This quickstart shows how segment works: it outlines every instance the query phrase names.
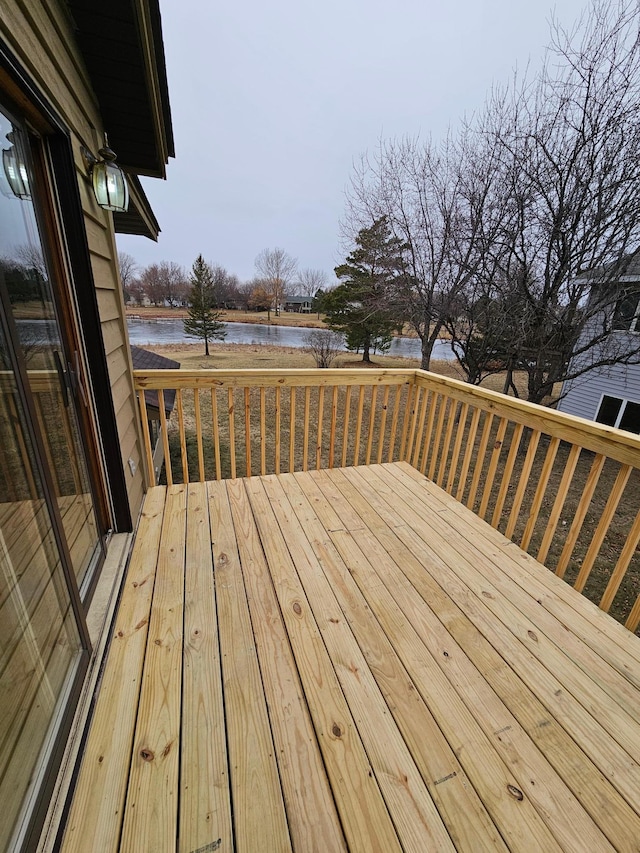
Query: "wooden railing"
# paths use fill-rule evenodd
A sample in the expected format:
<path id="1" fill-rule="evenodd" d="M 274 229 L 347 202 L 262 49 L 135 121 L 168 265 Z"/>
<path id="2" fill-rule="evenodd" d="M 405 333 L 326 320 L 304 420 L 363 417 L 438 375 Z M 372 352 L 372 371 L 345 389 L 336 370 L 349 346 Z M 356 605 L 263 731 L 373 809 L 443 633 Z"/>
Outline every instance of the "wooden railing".
<path id="1" fill-rule="evenodd" d="M 163 475 L 168 483 L 406 460 L 506 536 L 636 632 L 640 623 L 640 559 L 636 552 L 640 536 L 640 437 L 423 371 L 380 370 L 204 371 L 134 371 L 137 390 L 158 390 L 160 433 L 166 462 Z M 151 485 L 155 483 L 144 393 L 139 395 Z M 164 390 L 175 389 L 175 404 L 170 420 L 165 415 Z"/>

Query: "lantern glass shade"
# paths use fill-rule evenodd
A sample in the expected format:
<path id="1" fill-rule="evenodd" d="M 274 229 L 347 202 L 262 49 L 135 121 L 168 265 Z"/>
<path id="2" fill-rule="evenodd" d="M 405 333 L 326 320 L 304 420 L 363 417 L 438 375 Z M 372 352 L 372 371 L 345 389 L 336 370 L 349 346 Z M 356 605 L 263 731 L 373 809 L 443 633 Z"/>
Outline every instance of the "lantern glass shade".
<path id="1" fill-rule="evenodd" d="M 98 204 L 104 209 L 116 212 L 126 212 L 128 208 L 129 198 L 127 181 L 120 167 L 111 161 L 104 160 L 93 164 L 92 177 L 94 193 Z"/>
<path id="2" fill-rule="evenodd" d="M 12 145 L 9 149 L 3 149 L 2 156 L 4 173 L 11 190 L 16 197 L 23 200 L 31 198 L 31 195 L 26 165 L 20 157 L 16 146 Z"/>

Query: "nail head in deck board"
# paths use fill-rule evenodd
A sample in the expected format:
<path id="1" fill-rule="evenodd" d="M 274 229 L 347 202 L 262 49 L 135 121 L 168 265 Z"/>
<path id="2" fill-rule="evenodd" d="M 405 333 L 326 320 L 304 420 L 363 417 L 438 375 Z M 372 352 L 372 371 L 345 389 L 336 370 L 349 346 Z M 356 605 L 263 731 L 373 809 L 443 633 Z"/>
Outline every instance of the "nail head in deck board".
<path id="1" fill-rule="evenodd" d="M 168 487 L 156 576 L 156 586 L 149 623 L 149 638 L 145 659 L 120 849 L 124 851 L 159 850 L 175 845 L 178 825 L 178 793 L 183 631 L 184 560 L 185 552 L 186 502 L 186 485 Z"/>
<path id="2" fill-rule="evenodd" d="M 247 496 L 242 481 L 227 483 L 227 490 L 238 543 L 242 569 L 248 596 L 254 634 L 275 744 L 288 821 L 294 849 L 321 853 L 346 850 L 345 842 L 304 695 L 257 530 L 251 522 Z M 294 612 L 302 616 L 300 602 L 293 603 Z"/>
<path id="3" fill-rule="evenodd" d="M 114 639 L 111 644 L 74 795 L 62 848 L 67 853 L 95 850 L 104 853 L 118 850 L 127 781 L 147 637 L 147 627 L 154 587 L 154 581 L 164 512 L 166 488 L 158 486 L 149 490 L 143 508 L 114 627 Z"/>
<path id="4" fill-rule="evenodd" d="M 217 841 L 219 850 L 231 851 L 233 845 L 229 780 L 217 615 L 206 483 L 189 485 L 187 495 L 187 525 L 185 571 L 184 638 L 180 796 L 179 853 L 190 853 Z"/>
<path id="5" fill-rule="evenodd" d="M 274 751 L 274 747 L 237 546 L 238 531 L 234 529 L 227 492 L 227 480 L 208 484 L 210 523 L 215 539 L 213 546 L 226 720 L 235 841 L 237 853 L 250 853 L 262 849 L 275 852 L 292 850 Z"/>

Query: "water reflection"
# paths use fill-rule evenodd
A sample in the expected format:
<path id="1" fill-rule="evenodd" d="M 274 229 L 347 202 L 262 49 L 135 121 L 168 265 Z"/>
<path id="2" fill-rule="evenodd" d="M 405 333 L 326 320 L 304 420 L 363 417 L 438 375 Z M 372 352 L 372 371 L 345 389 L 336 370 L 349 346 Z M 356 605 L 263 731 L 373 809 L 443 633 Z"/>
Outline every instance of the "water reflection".
<path id="1" fill-rule="evenodd" d="M 297 327 L 229 322 L 224 325 L 227 331 L 225 343 L 262 344 L 286 347 L 301 348 L 305 346 L 304 338 L 310 329 Z M 185 336 L 181 319 L 158 320 L 154 321 L 129 319 L 128 324 L 130 340 L 133 345 L 195 343 L 194 339 Z M 394 338 L 388 355 L 420 359 L 421 355 L 420 340 L 411 338 Z M 433 358 L 439 360 L 452 360 L 454 357 L 448 341 L 437 341 L 434 346 Z"/>

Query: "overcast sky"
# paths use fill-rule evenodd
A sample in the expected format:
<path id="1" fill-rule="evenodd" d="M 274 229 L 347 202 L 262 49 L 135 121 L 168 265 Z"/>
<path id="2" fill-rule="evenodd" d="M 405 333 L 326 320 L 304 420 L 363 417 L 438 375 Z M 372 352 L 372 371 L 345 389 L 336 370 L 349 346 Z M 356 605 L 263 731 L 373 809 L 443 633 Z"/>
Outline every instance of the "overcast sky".
<path id="1" fill-rule="evenodd" d="M 479 108 L 492 83 L 506 81 L 515 67 L 538 66 L 549 38 L 549 23 L 552 7 L 561 22 L 570 26 L 586 6 L 585 0 L 560 0 L 553 6 L 529 0 L 430 0 L 328 0 L 312 5 L 298 0 L 244 1 L 160 0 L 176 153 L 168 167 L 168 180 L 141 179 L 162 230 L 157 244 L 143 237 L 118 236 L 118 246 L 143 265 L 168 259 L 189 268 L 198 254 L 247 280 L 254 275 L 254 258 L 263 249 L 279 246 L 298 259 L 300 268 L 320 268 L 333 278 L 333 267 L 343 259 L 338 229 L 353 161 L 376 147 L 378 139 L 420 134 L 438 139 L 465 114 Z"/>

